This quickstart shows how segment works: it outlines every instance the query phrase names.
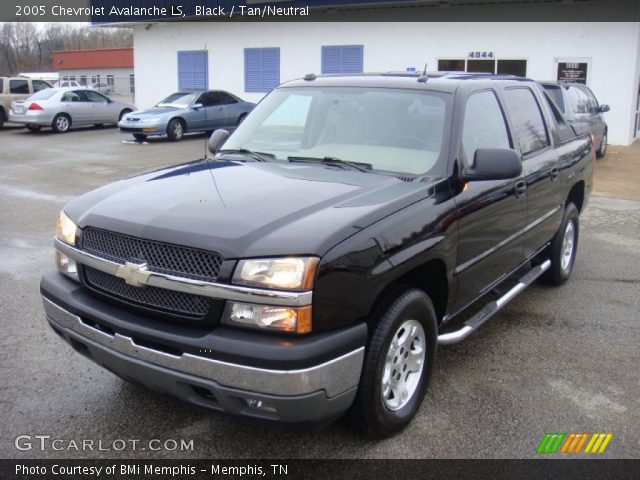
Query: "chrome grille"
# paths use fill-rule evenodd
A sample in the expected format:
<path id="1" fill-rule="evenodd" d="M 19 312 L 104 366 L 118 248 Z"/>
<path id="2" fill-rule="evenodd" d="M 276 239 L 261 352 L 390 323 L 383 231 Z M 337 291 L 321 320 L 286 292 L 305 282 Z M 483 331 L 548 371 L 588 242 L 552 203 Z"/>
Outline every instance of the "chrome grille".
<path id="1" fill-rule="evenodd" d="M 219 273 L 223 258 L 219 254 L 196 249 L 143 239 L 95 228 L 88 227 L 83 230 L 82 237 L 82 248 L 90 253 L 100 257 L 120 263 L 130 262 L 139 263 L 146 263 L 148 270 L 156 272 L 200 280 L 215 281 Z"/>
<path id="2" fill-rule="evenodd" d="M 134 287 L 129 285 L 122 279 L 85 265 L 84 272 L 86 284 L 91 288 L 112 297 L 155 309 L 161 309 L 172 313 L 185 314 L 190 316 L 203 317 L 207 312 L 211 304 L 211 298 L 148 286 Z"/>

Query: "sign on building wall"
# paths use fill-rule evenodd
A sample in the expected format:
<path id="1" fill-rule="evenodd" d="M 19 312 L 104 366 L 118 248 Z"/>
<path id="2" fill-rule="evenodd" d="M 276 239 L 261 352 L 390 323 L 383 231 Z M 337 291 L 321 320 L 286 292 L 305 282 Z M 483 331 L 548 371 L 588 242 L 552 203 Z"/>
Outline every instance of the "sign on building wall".
<path id="1" fill-rule="evenodd" d="M 557 71 L 557 81 L 569 81 L 586 84 L 587 78 L 588 63 L 584 62 L 558 62 Z"/>

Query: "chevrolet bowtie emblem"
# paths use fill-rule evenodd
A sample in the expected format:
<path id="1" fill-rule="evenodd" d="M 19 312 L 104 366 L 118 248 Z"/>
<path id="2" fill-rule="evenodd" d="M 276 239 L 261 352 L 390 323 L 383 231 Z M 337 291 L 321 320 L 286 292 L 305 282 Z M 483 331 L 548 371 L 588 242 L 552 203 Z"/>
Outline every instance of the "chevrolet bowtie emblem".
<path id="1" fill-rule="evenodd" d="M 146 284 L 146 283 L 151 273 L 147 269 L 147 263 L 138 264 L 127 262 L 125 264 L 119 266 L 116 272 L 116 277 L 122 278 L 129 285 L 136 287 Z"/>

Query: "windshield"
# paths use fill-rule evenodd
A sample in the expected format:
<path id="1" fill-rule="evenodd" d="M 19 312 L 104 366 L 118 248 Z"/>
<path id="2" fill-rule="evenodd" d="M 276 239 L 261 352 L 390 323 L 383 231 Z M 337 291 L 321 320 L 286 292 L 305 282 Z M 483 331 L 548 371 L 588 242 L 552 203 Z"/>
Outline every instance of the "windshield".
<path id="1" fill-rule="evenodd" d="M 157 106 L 170 106 L 185 107 L 190 105 L 195 99 L 198 95 L 198 93 L 193 93 L 179 92 L 171 95 L 166 98 L 157 104 Z"/>
<path id="2" fill-rule="evenodd" d="M 48 88 L 39 91 L 34 94 L 27 99 L 30 100 L 46 100 L 52 97 L 56 92 L 56 90 Z"/>
<path id="3" fill-rule="evenodd" d="M 324 88 L 279 88 L 268 95 L 239 127 L 224 145 L 225 150 L 246 150 L 264 152 L 284 161 L 291 157 L 299 157 L 323 159 L 328 157 L 345 161 L 370 164 L 373 169 L 417 175 L 426 173 L 433 169 L 441 156 L 447 112 L 447 94 L 430 91 L 373 88 L 369 89 L 328 87 Z"/>

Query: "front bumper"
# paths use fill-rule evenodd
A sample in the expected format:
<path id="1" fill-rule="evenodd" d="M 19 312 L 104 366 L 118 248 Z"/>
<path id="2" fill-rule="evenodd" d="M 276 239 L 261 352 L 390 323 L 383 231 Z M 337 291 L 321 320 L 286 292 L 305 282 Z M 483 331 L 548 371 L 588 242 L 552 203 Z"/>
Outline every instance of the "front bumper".
<path id="1" fill-rule="evenodd" d="M 350 406 L 355 396 L 364 357 L 364 346 L 354 346 L 353 338 L 346 345 L 339 335 L 337 341 L 348 347 L 348 351 L 310 366 L 297 366 L 293 368 L 264 368 L 255 365 L 255 361 L 242 363 L 189 353 L 164 350 L 160 344 L 144 342 L 133 330 L 121 329 L 116 323 L 107 321 L 114 307 L 104 303 L 104 315 L 98 322 L 96 303 L 103 303 L 90 297 L 80 286 L 53 271 L 44 278 L 41 286 L 46 317 L 52 328 L 77 351 L 114 373 L 126 379 L 199 406 L 234 414 L 287 422 L 321 421 L 338 416 Z M 287 355 L 288 342 L 281 342 L 279 355 Z M 255 344 L 254 351 L 265 351 L 262 345 Z M 66 288 L 68 295 L 63 301 L 60 292 Z M 262 364 L 272 365 L 272 359 L 265 358 Z M 366 336 L 366 330 L 361 328 L 358 337 Z M 52 275 L 56 276 L 56 286 L 52 287 Z M 84 303 L 86 307 L 86 316 L 81 312 Z M 292 358 L 300 353 L 292 349 Z M 250 333 L 250 342 L 257 337 Z"/>
<path id="2" fill-rule="evenodd" d="M 151 123 L 140 121 L 134 122 L 121 120 L 118 124 L 121 133 L 140 134 L 152 136 L 153 135 L 163 135 L 167 133 L 167 122 L 159 122 Z"/>

